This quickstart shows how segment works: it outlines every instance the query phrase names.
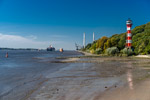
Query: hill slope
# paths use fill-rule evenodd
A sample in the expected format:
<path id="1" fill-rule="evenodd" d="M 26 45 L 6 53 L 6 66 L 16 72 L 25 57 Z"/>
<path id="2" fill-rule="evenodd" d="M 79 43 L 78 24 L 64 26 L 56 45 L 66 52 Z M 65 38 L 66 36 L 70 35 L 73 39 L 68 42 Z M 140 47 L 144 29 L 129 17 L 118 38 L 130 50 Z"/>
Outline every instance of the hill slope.
<path id="1" fill-rule="evenodd" d="M 113 47 L 117 47 L 119 51 L 120 51 L 125 48 L 126 38 L 126 33 L 122 33 L 120 34 L 116 34 L 110 37 L 105 37 L 107 36 L 102 37 L 94 42 L 87 45 L 85 49 L 83 50 L 90 51 L 92 53 L 98 53 L 96 54 L 105 53 L 106 49 Z M 132 46 L 135 54 L 150 54 L 150 21 L 149 23 L 139 26 L 135 27 L 132 31 Z"/>

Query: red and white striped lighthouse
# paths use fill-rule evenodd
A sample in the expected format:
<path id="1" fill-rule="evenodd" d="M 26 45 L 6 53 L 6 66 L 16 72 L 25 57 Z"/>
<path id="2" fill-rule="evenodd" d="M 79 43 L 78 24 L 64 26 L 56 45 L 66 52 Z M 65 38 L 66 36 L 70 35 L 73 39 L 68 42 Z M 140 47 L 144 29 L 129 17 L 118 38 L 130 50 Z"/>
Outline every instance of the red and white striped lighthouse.
<path id="1" fill-rule="evenodd" d="M 132 44 L 132 37 L 131 30 L 132 24 L 132 20 L 128 19 L 126 22 L 127 28 L 127 33 L 126 42 L 126 46 L 127 48 L 131 48 Z"/>

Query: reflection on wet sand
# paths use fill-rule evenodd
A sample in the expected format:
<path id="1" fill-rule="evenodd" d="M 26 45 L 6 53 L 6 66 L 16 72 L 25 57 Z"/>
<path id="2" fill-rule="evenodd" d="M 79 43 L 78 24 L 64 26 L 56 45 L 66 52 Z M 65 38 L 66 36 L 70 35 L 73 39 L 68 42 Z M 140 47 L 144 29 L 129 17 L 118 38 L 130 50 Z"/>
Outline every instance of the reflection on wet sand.
<path id="1" fill-rule="evenodd" d="M 128 84 L 130 89 L 133 90 L 133 83 L 131 70 L 128 70 L 127 73 L 127 78 Z"/>
<path id="2" fill-rule="evenodd" d="M 128 84 L 130 89 L 133 90 L 133 82 L 132 75 L 132 71 L 133 70 L 129 69 L 127 71 L 127 78 Z M 130 62 L 128 62 L 127 65 L 128 68 L 132 68 L 132 63 Z"/>

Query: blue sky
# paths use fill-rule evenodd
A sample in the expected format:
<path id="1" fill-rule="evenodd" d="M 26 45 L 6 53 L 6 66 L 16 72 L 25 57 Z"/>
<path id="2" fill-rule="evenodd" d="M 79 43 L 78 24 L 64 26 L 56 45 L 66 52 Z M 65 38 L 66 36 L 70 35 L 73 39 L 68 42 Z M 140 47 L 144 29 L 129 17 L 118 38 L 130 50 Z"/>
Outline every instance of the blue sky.
<path id="1" fill-rule="evenodd" d="M 75 49 L 74 42 L 78 43 L 78 44 L 82 45 L 82 36 L 84 31 L 87 37 L 86 44 L 92 42 L 92 33 L 95 32 L 95 37 L 97 39 L 103 36 L 112 36 L 110 35 L 126 32 L 126 28 L 125 21 L 130 17 L 133 21 L 133 28 L 138 25 L 141 25 L 150 22 L 150 0 L 0 0 L 0 47 L 26 48 L 45 48 L 51 44 L 58 49 L 63 47 L 65 49 Z"/>

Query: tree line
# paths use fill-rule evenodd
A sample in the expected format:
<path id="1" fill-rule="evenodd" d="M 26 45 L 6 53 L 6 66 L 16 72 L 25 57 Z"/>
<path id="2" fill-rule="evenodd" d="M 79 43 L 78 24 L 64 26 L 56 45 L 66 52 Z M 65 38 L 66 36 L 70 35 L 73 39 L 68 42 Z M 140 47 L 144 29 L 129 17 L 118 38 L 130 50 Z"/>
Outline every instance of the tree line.
<path id="1" fill-rule="evenodd" d="M 133 55 L 134 53 L 134 55 L 143 54 L 150 54 L 150 21 L 149 23 L 139 26 L 135 27 L 131 32 L 132 34 L 132 49 L 128 50 L 129 49 L 125 48 L 126 40 L 126 33 L 116 34 L 115 34 L 110 37 L 108 37 L 104 36 L 100 38 L 92 43 L 87 44 L 85 48 L 82 48 L 83 51 L 85 51 L 95 54 L 106 54 L 110 55 L 123 54 Z"/>

